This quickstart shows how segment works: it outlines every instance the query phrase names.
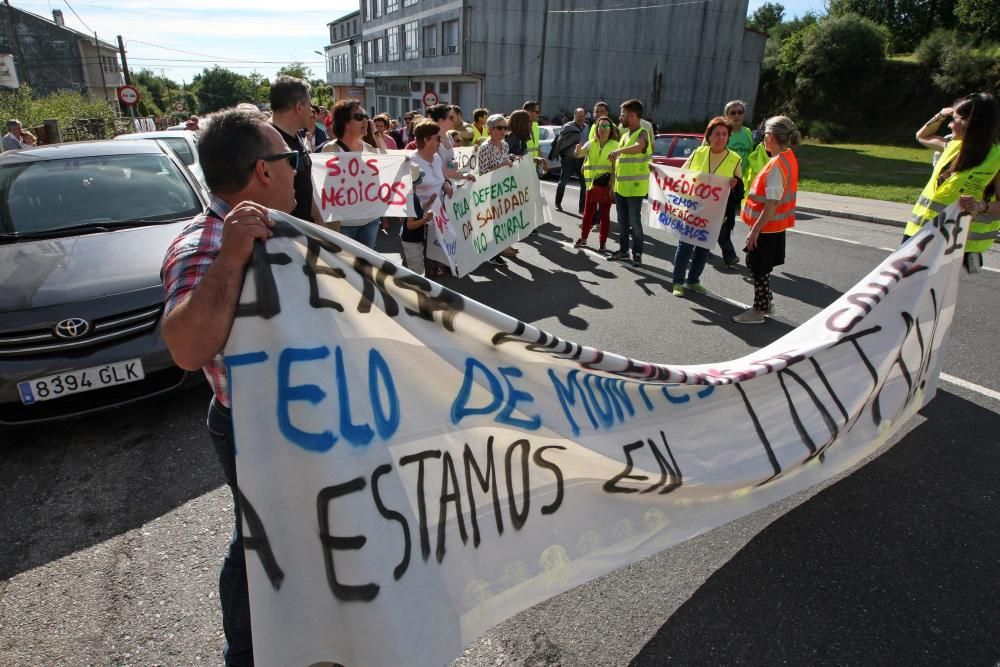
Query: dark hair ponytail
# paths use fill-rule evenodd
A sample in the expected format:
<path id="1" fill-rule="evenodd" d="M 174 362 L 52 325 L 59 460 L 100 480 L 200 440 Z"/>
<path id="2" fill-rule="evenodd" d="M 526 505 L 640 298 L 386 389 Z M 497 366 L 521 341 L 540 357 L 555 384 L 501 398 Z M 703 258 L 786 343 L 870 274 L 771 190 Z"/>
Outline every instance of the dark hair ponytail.
<path id="1" fill-rule="evenodd" d="M 962 140 L 962 146 L 953 166 L 953 172 L 965 171 L 982 164 L 997 141 L 1000 124 L 1000 106 L 995 97 L 987 93 L 975 93 L 955 102 L 955 114 L 968 121 Z"/>

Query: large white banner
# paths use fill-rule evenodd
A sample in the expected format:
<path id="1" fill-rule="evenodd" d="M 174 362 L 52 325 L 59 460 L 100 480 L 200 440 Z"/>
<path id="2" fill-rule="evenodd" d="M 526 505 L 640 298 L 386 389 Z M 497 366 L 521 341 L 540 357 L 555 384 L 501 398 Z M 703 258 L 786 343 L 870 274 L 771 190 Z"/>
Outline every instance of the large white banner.
<path id="1" fill-rule="evenodd" d="M 324 221 L 345 220 L 371 220 L 381 217 L 406 217 L 415 214 L 412 199 L 412 178 L 408 157 L 401 152 L 387 153 L 333 152 L 312 154 L 312 174 L 314 201 Z"/>
<path id="2" fill-rule="evenodd" d="M 643 208 L 647 218 L 647 226 L 670 231 L 679 240 L 693 245 L 711 249 L 715 247 L 724 219 L 726 206 L 730 190 L 730 179 L 710 173 L 696 172 L 652 163 L 649 180 L 648 209 Z"/>
<path id="3" fill-rule="evenodd" d="M 870 454 L 934 394 L 954 309 L 966 229 L 952 206 L 829 307 L 775 343 L 740 359 L 690 366 L 644 362 L 562 340 L 400 268 L 352 241 L 278 213 L 275 237 L 254 254 L 225 356 L 231 376 L 256 663 L 298 666 L 335 663 L 351 666 L 443 665 L 481 633 L 529 606 L 837 475 Z"/>
<path id="4" fill-rule="evenodd" d="M 524 238 L 538 225 L 544 223 L 546 210 L 533 162 L 529 159 L 516 160 L 512 167 L 502 167 L 479 177 L 473 182 L 457 182 L 453 198 L 442 197 L 434 207 L 434 221 L 429 230 L 427 257 L 448 264 L 458 277 L 464 276 L 514 243 Z"/>

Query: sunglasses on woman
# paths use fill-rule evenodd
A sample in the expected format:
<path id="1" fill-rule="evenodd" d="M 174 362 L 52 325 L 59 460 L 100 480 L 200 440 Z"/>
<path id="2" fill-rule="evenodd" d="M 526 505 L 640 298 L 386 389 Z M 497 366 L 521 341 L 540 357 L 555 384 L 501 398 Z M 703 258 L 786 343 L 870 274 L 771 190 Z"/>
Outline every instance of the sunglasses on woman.
<path id="1" fill-rule="evenodd" d="M 357 112 L 352 115 L 353 120 L 358 121 L 364 121 L 369 119 L 368 115 L 362 112 Z"/>

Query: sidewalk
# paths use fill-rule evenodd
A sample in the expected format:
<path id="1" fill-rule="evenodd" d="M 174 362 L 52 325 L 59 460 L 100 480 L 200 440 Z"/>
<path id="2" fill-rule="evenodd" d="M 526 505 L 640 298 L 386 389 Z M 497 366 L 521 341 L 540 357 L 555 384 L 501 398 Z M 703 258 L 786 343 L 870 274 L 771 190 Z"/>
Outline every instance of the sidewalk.
<path id="1" fill-rule="evenodd" d="M 894 226 L 903 228 L 910 216 L 913 205 L 862 198 L 800 191 L 797 194 L 796 211 L 800 212 L 831 216 Z"/>

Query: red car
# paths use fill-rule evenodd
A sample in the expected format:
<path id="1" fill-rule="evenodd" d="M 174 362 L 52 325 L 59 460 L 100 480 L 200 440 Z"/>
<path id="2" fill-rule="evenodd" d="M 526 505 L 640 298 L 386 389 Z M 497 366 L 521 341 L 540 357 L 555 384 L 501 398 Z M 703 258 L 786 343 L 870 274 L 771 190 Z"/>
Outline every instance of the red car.
<path id="1" fill-rule="evenodd" d="M 681 167 L 694 150 L 702 145 L 704 138 L 702 134 L 688 133 L 671 133 L 669 134 L 657 134 L 654 143 L 654 149 L 652 159 L 654 163 L 677 167 Z"/>

